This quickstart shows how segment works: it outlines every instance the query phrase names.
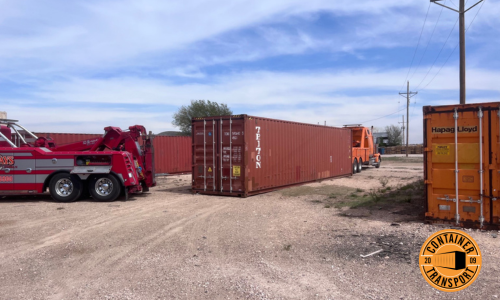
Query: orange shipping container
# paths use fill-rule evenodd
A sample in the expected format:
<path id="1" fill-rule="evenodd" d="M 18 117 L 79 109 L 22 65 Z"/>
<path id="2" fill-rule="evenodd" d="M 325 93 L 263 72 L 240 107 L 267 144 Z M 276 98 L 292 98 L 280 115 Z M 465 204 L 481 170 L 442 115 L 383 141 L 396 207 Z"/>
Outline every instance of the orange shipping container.
<path id="1" fill-rule="evenodd" d="M 500 206 L 500 192 L 500 102 L 484 103 L 460 105 L 436 106 L 427 106 L 423 107 L 424 121 L 424 173 L 426 189 L 426 219 L 434 222 L 438 221 L 451 222 L 464 227 L 499 228 Z"/>

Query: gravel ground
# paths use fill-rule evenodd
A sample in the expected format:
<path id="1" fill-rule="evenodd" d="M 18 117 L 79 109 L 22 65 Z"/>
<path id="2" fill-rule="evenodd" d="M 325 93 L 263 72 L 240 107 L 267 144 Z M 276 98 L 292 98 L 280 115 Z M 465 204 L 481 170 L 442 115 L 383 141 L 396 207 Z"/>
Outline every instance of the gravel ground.
<path id="1" fill-rule="evenodd" d="M 190 175 L 184 175 L 158 179 L 158 185 L 149 192 L 124 201 L 101 203 L 89 200 L 66 204 L 52 202 L 49 196 L 0 198 L 0 299 L 497 299 L 500 295 L 499 239 L 493 237 L 496 232 L 467 231 L 479 244 L 483 257 L 483 267 L 477 280 L 466 290 L 450 294 L 438 291 L 426 283 L 418 268 L 418 253 L 422 244 L 429 235 L 444 227 L 435 225 L 425 225 L 421 223 L 422 208 L 417 193 L 413 192 L 408 199 L 401 201 L 396 191 L 406 185 L 415 183 L 422 178 L 422 163 L 400 160 L 384 161 L 380 169 L 370 168 L 350 178 L 335 179 L 246 198 L 194 195 L 190 193 Z M 374 202 L 367 196 L 370 192 L 380 194 L 382 200 Z M 380 249 L 384 251 L 366 258 L 360 256 Z M 349 200 L 363 204 L 350 209 Z M 383 187 L 381 177 L 389 179 Z"/>

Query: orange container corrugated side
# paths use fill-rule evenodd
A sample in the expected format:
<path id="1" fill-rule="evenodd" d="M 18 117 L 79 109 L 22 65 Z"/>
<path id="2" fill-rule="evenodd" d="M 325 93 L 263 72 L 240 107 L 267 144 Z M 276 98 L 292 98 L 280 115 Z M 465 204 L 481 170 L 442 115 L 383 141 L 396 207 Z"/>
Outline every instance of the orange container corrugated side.
<path id="1" fill-rule="evenodd" d="M 247 196 L 270 191 L 280 188 L 333 177 L 352 175 L 351 153 L 352 149 L 352 137 L 350 129 L 329 127 L 242 115 L 234 116 L 211 117 L 192 119 L 193 166 L 192 172 L 193 184 L 193 192 L 208 194 Z"/>
<path id="2" fill-rule="evenodd" d="M 424 121 L 424 174 L 426 190 L 426 219 L 435 222 L 450 222 L 464 227 L 479 228 L 499 228 L 500 206 L 500 170 L 500 102 L 459 105 L 435 106 L 427 106 L 423 107 Z"/>
<path id="3" fill-rule="evenodd" d="M 166 174 L 187 173 L 191 172 L 192 166 L 192 152 L 191 137 L 187 136 L 157 136 L 153 139 L 155 166 L 155 172 L 157 175 Z"/>

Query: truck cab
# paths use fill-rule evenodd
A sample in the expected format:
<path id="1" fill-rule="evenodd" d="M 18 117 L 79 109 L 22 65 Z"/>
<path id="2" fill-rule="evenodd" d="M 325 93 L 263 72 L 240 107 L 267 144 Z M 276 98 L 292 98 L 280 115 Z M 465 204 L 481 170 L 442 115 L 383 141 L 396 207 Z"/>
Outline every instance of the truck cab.
<path id="1" fill-rule="evenodd" d="M 375 145 L 371 128 L 367 127 L 363 127 L 360 123 L 355 125 L 345 125 L 344 127 L 350 128 L 352 132 L 352 156 L 353 174 L 361 172 L 363 166 L 374 166 L 379 169 L 381 162 L 381 157 L 377 150 Z"/>

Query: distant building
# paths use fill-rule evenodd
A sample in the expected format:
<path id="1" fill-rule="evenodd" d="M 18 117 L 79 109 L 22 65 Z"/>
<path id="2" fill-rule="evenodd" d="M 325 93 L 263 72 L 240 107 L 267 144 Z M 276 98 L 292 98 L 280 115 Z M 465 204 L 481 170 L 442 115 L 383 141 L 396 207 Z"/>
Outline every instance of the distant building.
<path id="1" fill-rule="evenodd" d="M 374 140 L 375 144 L 387 144 L 388 142 L 388 136 L 387 132 L 374 132 L 373 135 Z"/>
<path id="2" fill-rule="evenodd" d="M 7 119 L 7 112 L 1 111 L 0 112 L 0 119 Z"/>

